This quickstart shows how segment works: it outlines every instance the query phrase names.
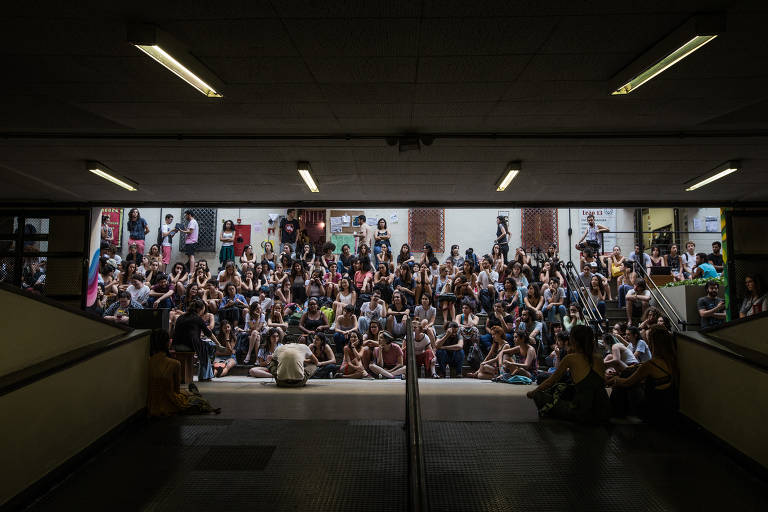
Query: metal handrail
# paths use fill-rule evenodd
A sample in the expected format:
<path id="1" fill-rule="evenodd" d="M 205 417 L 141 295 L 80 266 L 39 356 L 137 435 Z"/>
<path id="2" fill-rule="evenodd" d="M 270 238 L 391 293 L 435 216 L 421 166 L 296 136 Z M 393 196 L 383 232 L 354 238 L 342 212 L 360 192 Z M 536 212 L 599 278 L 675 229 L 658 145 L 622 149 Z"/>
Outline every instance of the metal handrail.
<path id="1" fill-rule="evenodd" d="M 559 267 L 564 273 L 570 285 L 576 292 L 577 296 L 586 310 L 585 314 L 589 317 L 591 323 L 597 325 L 599 332 L 603 332 L 602 322 L 606 319 L 599 315 L 599 311 L 595 302 L 590 294 L 582 292 L 580 279 L 576 273 L 572 262 L 564 263 L 560 260 Z"/>
<path id="2" fill-rule="evenodd" d="M 686 323 L 671 304 L 648 274 L 642 263 L 635 262 L 635 265 L 639 270 L 651 294 L 666 316 L 672 320 L 673 315 L 675 320 L 674 326 L 677 331 L 685 331 Z M 662 300 L 658 300 L 660 296 Z M 654 295 L 654 289 L 656 293 Z"/>
<path id="3" fill-rule="evenodd" d="M 406 336 L 404 342 L 406 346 L 406 393 L 405 426 L 407 434 L 408 469 L 408 510 L 414 512 L 426 512 L 430 511 L 426 487 L 426 476 L 423 447 L 420 399 L 412 323 L 409 320 L 406 324 Z"/>
<path id="4" fill-rule="evenodd" d="M 577 297 L 577 301 L 581 302 L 582 306 L 586 306 L 586 299 L 583 294 L 577 281 L 573 277 L 572 273 L 568 271 L 568 270 L 564 263 L 560 260 L 558 268 L 562 271 L 569 286 L 569 289 L 575 290 Z M 584 309 L 588 309 L 584 313 L 592 323 L 593 322 L 596 321 L 592 308 L 588 308 L 584 307 Z"/>

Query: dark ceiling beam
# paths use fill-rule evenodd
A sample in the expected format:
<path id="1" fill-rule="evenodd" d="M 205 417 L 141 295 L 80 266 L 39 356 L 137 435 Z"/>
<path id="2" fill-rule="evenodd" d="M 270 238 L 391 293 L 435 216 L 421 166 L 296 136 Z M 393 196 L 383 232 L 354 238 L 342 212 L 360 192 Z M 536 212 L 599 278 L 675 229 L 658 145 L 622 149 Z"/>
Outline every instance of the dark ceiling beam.
<path id="1" fill-rule="evenodd" d="M 224 134 L 208 133 L 94 133 L 62 132 L 0 132 L 0 139 L 11 140 L 156 140 L 160 141 L 175 140 L 179 141 L 190 140 L 219 140 L 223 141 L 246 140 L 274 140 L 297 141 L 326 140 L 340 141 L 347 140 L 370 140 L 413 135 L 438 139 L 512 140 L 600 140 L 623 139 L 684 139 L 707 138 L 739 138 L 768 137 L 768 130 L 759 129 L 753 130 L 703 131 L 641 131 L 587 132 L 549 132 L 545 133 L 533 132 L 448 132 L 444 133 L 432 132 L 373 134 L 265 134 L 239 133 Z"/>

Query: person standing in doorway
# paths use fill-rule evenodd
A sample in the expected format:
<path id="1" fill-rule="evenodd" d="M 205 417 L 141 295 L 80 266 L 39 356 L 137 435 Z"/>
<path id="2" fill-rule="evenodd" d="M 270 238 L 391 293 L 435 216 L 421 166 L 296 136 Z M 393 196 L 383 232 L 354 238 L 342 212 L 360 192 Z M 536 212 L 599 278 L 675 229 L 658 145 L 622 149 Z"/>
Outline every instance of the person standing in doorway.
<path id="1" fill-rule="evenodd" d="M 186 234 L 184 250 L 185 253 L 188 257 L 188 272 L 195 272 L 195 254 L 198 245 L 199 227 L 192 210 L 187 210 L 184 212 L 187 225 L 186 229 L 180 229 L 181 232 Z"/>
<path id="2" fill-rule="evenodd" d="M 296 209 L 288 209 L 286 217 L 281 220 L 280 225 L 280 241 L 282 245 L 288 244 L 291 249 L 291 254 L 296 254 L 296 241 L 300 228 L 300 224 L 296 216 Z"/>
<path id="3" fill-rule="evenodd" d="M 143 256 L 145 249 L 145 237 L 149 230 L 146 220 L 141 217 L 138 209 L 134 208 L 129 211 L 127 225 L 129 232 L 129 244 L 136 244 L 137 246 L 139 256 Z"/>
<path id="4" fill-rule="evenodd" d="M 170 262 L 172 249 L 172 241 L 173 237 L 179 230 L 171 225 L 174 218 L 172 214 L 166 214 L 165 218 L 165 222 L 161 227 L 162 265 L 162 271 L 166 273 L 167 266 Z"/>
<path id="5" fill-rule="evenodd" d="M 497 224 L 495 243 L 499 245 L 503 258 L 504 264 L 508 264 L 509 240 L 509 233 L 508 222 L 504 216 L 497 216 L 496 222 Z"/>

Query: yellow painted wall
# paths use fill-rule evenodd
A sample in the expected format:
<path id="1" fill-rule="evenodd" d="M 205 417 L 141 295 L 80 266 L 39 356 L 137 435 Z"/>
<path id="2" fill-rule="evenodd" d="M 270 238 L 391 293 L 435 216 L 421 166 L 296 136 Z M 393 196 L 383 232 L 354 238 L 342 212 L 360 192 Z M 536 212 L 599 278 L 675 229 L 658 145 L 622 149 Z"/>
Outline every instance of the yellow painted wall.
<path id="1" fill-rule="evenodd" d="M 0 481 L 0 506 L 146 406 L 149 336 L 148 335 L 27 386 L 0 397 L 0 433 L 0 451 L 7 466 Z"/>
<path id="2" fill-rule="evenodd" d="M 647 208 L 648 213 L 642 215 L 642 227 L 643 231 L 651 231 L 671 224 L 671 230 L 674 231 L 674 210 L 671 208 Z M 653 233 L 647 233 L 643 235 L 645 248 L 650 248 L 652 241 Z"/>
<path id="3" fill-rule="evenodd" d="M 103 339 L 117 335 L 125 331 L 104 323 L 92 320 L 26 297 L 0 289 L 0 345 L 3 355 L 0 359 L 0 375 L 5 375 L 49 358 Z"/>
<path id="4" fill-rule="evenodd" d="M 765 412 L 768 408 L 768 395 L 764 391 L 768 386 L 768 373 L 720 354 L 695 342 L 678 337 L 678 349 L 681 379 L 680 386 L 680 404 L 681 412 L 721 439 L 766 467 L 768 467 L 768 425 L 764 420 Z"/>

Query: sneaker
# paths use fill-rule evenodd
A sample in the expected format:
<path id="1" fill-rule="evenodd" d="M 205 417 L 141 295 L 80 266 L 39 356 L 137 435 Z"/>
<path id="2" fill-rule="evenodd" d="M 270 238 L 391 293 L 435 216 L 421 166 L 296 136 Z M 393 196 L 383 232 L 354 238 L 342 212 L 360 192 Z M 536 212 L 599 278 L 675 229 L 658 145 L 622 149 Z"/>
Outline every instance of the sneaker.
<path id="1" fill-rule="evenodd" d="M 406 380 L 406 376 L 404 374 L 399 376 L 400 378 L 400 380 Z"/>
<path id="2" fill-rule="evenodd" d="M 363 376 L 361 380 L 375 380 L 375 378 L 370 375 Z"/>

